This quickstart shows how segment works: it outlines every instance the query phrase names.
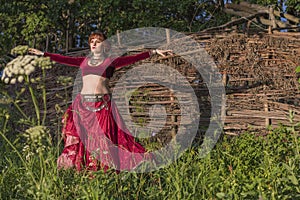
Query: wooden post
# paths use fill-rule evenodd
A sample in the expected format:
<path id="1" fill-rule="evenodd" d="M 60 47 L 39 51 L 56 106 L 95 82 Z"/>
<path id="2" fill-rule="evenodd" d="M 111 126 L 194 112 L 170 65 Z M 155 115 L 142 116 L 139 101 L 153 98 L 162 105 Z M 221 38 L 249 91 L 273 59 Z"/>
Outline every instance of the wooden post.
<path id="1" fill-rule="evenodd" d="M 271 118 L 270 120 L 268 116 L 269 112 L 269 107 L 267 101 L 267 99 L 265 99 L 264 104 L 264 110 L 267 116 L 266 115 L 265 122 L 265 127 L 268 128 L 271 124 Z"/>
<path id="2" fill-rule="evenodd" d="M 238 32 L 238 28 L 236 24 L 235 26 L 232 26 L 233 33 L 234 32 Z M 234 17 L 231 17 L 231 20 L 236 20 L 238 18 Z"/>
<path id="3" fill-rule="evenodd" d="M 165 29 L 166 31 L 166 36 L 167 44 L 171 43 L 170 42 L 170 29 Z"/>
<path id="4" fill-rule="evenodd" d="M 225 122 L 226 114 L 226 94 L 222 94 L 222 99 L 221 114 L 221 121 L 224 122 Z M 227 86 L 228 80 L 227 72 L 225 71 L 224 70 L 222 78 L 222 82 L 225 88 Z"/>
<path id="5" fill-rule="evenodd" d="M 49 42 L 49 34 L 47 34 L 46 37 L 46 44 L 45 51 L 48 52 Z"/>
<path id="6" fill-rule="evenodd" d="M 70 17 L 70 9 L 67 9 L 67 17 L 66 15 L 67 19 L 67 26 L 66 30 L 65 47 L 66 51 L 65 49 L 65 53 L 68 53 L 69 51 L 69 38 L 70 20 L 71 20 Z"/>
<path id="7" fill-rule="evenodd" d="M 252 21 L 253 20 L 250 20 L 247 22 L 246 33 L 249 34 L 250 28 Z"/>
<path id="8" fill-rule="evenodd" d="M 121 43 L 120 32 L 121 31 L 117 30 L 117 35 L 118 45 L 121 46 Z"/>
<path id="9" fill-rule="evenodd" d="M 224 94 L 226 93 L 222 94 L 221 98 L 222 98 L 221 110 L 221 114 L 220 118 L 223 124 L 225 124 L 226 114 L 227 116 L 226 107 L 226 94 Z"/>
<path id="10" fill-rule="evenodd" d="M 228 79 L 227 74 L 227 73 L 228 72 L 224 71 L 222 77 L 222 82 L 225 88 L 227 85 Z"/>
<path id="11" fill-rule="evenodd" d="M 267 87 L 264 83 L 263 88 L 265 95 L 263 98 L 263 103 L 264 111 L 266 115 L 265 122 L 265 127 L 267 128 L 269 128 L 267 127 L 271 125 L 271 121 L 268 116 L 269 115 L 269 111 L 268 100 L 266 93 L 266 92 Z"/>
<path id="12" fill-rule="evenodd" d="M 177 118 L 176 115 L 171 115 L 171 119 L 172 125 L 171 124 L 172 128 L 171 133 L 172 139 L 175 139 L 176 137 L 177 125 L 175 123 L 177 122 Z M 171 92 L 171 95 L 170 100 L 172 101 L 171 106 L 172 107 L 174 107 L 174 102 L 175 100 L 173 92 Z"/>

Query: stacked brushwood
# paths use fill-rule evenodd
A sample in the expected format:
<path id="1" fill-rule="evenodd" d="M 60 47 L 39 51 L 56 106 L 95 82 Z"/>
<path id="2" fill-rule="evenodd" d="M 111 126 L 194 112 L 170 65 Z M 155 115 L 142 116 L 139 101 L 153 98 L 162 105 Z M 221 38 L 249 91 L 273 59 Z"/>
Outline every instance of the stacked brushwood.
<path id="1" fill-rule="evenodd" d="M 280 124 L 290 124 L 290 111 L 294 112 L 294 122 L 299 121 L 300 103 L 299 99 L 300 95 L 298 79 L 295 68 L 300 65 L 299 51 L 300 43 L 300 33 L 279 33 L 277 34 L 268 34 L 248 36 L 244 34 L 229 34 L 212 38 L 206 42 L 206 48 L 209 53 L 217 63 L 219 69 L 226 78 L 226 92 L 227 102 L 225 126 L 225 130 L 229 131 L 231 130 L 260 129 L 268 127 L 269 125 L 276 126 Z M 196 36 L 201 42 L 201 36 Z"/>

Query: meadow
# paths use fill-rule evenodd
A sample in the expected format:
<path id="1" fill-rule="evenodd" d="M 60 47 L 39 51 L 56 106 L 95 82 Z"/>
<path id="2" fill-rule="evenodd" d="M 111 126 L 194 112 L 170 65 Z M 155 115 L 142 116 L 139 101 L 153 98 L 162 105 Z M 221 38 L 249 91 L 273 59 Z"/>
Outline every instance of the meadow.
<path id="1" fill-rule="evenodd" d="M 209 154 L 203 158 L 199 156 L 199 147 L 194 146 L 189 149 L 177 160 L 170 165 L 152 172 L 144 173 L 136 173 L 122 172 L 118 174 L 112 170 L 107 172 L 99 171 L 91 173 L 86 171 L 78 172 L 71 170 L 57 170 L 56 161 L 61 149 L 58 141 L 53 141 L 50 135 L 41 125 L 32 129 L 30 133 L 21 136 L 5 132 L 3 128 L 1 132 L 0 161 L 0 199 L 300 199 L 300 187 L 299 183 L 300 173 L 299 163 L 300 159 L 299 152 L 300 145 L 299 133 L 296 126 L 275 128 L 263 135 L 256 132 L 246 132 L 238 136 L 232 137 L 224 135 Z"/>

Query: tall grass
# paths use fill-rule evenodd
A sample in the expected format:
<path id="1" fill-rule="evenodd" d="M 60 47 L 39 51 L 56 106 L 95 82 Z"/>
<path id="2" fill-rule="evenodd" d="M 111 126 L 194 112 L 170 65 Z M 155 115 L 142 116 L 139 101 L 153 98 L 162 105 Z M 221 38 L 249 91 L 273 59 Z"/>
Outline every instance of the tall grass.
<path id="1" fill-rule="evenodd" d="M 41 138 L 39 146 L 27 143 L 30 141 L 24 140 L 24 144 L 20 144 L 20 137 L 8 142 L 5 134 L 1 133 L 2 137 L 0 151 L 2 156 L 0 162 L 0 199 L 300 199 L 300 187 L 299 183 L 300 173 L 299 140 L 297 128 L 282 127 L 273 130 L 264 136 L 253 133 L 246 133 L 234 138 L 225 136 L 206 157 L 200 158 L 200 149 L 196 147 L 190 148 L 176 161 L 170 165 L 153 172 L 139 174 L 124 172 L 117 174 L 111 170 L 106 173 L 102 171 L 94 172 L 66 170 L 58 171 L 56 167 L 56 160 L 59 149 L 53 143 L 46 134 Z M 24 145 L 29 145 L 30 151 L 24 151 Z M 43 145 L 42 151 L 35 151 Z"/>

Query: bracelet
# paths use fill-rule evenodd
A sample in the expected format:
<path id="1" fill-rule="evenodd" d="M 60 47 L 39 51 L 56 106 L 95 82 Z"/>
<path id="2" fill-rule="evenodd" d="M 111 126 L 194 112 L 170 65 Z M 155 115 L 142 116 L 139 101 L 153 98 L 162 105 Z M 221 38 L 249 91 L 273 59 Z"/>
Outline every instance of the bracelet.
<path id="1" fill-rule="evenodd" d="M 157 52 L 154 48 L 154 50 L 152 50 L 152 54 L 155 55 L 153 54 L 157 54 Z"/>

